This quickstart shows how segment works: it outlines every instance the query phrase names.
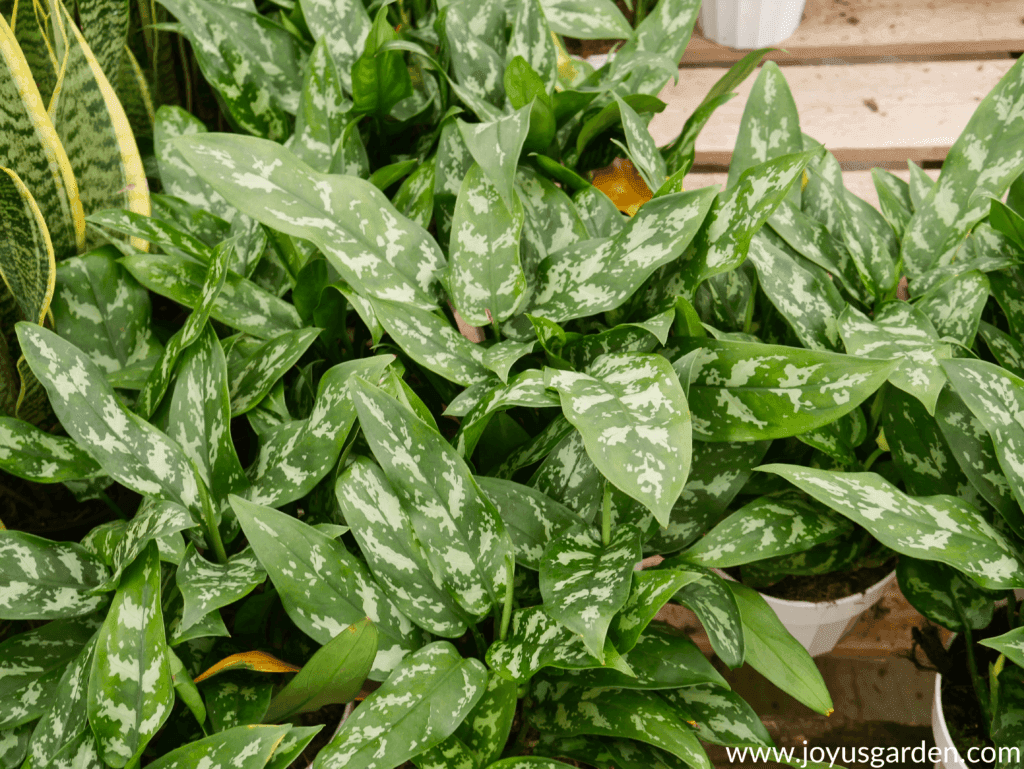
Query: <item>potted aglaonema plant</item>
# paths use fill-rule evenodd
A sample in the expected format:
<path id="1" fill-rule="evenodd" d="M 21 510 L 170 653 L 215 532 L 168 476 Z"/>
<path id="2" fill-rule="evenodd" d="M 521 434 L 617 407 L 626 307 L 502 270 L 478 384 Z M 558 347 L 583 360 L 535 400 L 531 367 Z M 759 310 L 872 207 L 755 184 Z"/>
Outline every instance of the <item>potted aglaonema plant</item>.
<path id="1" fill-rule="evenodd" d="M 704 0 L 700 14 L 700 22 L 704 35 L 722 45 L 740 49 L 752 49 L 779 44 L 795 32 L 802 20 L 805 0 Z"/>

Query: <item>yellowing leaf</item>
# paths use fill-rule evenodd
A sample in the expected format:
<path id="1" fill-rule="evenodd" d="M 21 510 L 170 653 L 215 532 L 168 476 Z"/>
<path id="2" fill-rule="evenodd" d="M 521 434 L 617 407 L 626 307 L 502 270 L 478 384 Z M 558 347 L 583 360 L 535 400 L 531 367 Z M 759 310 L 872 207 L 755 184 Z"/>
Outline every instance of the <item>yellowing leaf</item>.
<path id="1" fill-rule="evenodd" d="M 205 680 L 219 673 L 232 670 L 247 670 L 266 673 L 297 673 L 301 668 L 278 659 L 269 653 L 258 651 L 251 651 L 230 655 L 219 661 L 194 679 L 195 684 Z"/>
<path id="2" fill-rule="evenodd" d="M 612 165 L 594 172 L 594 186 L 610 198 L 619 210 L 631 216 L 635 215 L 638 209 L 652 198 L 652 193 L 648 186 L 630 161 L 626 159 L 616 158 Z"/>

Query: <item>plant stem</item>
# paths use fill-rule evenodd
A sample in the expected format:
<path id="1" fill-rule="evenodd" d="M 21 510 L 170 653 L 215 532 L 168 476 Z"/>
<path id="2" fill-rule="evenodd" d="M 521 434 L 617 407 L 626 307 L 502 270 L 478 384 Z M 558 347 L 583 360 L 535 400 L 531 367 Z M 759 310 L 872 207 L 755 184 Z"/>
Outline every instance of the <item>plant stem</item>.
<path id="1" fill-rule="evenodd" d="M 865 472 L 869 471 L 871 467 L 878 458 L 887 451 L 879 447 L 868 456 L 863 465 L 863 471 Z"/>
<path id="2" fill-rule="evenodd" d="M 227 558 L 223 542 L 220 535 L 213 503 L 205 484 L 194 463 L 192 463 L 193 470 L 198 487 L 206 539 L 220 564 L 226 564 Z"/>
<path id="3" fill-rule="evenodd" d="M 470 621 L 469 627 L 473 636 L 477 651 L 481 658 L 485 658 L 488 647 L 486 640 L 476 625 Z"/>
<path id="4" fill-rule="evenodd" d="M 499 639 L 502 641 L 506 640 L 512 612 L 514 592 L 515 562 L 511 557 L 506 560 L 506 577 L 507 581 L 505 598 L 503 607 L 499 632 Z"/>
<path id="5" fill-rule="evenodd" d="M 119 506 L 103 491 L 99 491 L 98 494 L 99 498 L 116 514 L 123 520 L 127 520 L 127 516 Z"/>
<path id="6" fill-rule="evenodd" d="M 757 278 L 755 274 L 752 282 L 750 298 L 746 306 L 743 332 L 749 334 L 753 325 L 753 320 L 755 308 L 755 301 L 757 293 Z M 638 6 L 638 13 L 643 4 L 643 0 L 637 0 Z"/>
<path id="7" fill-rule="evenodd" d="M 1009 630 L 1013 630 L 1017 624 L 1017 606 L 1016 595 L 1012 589 L 1008 591 L 1007 602 L 1007 615 Z"/>
<path id="8" fill-rule="evenodd" d="M 606 481 L 604 489 L 602 517 L 602 544 L 607 547 L 610 543 L 611 529 L 611 511 L 612 513 L 610 484 Z"/>
<path id="9" fill-rule="evenodd" d="M 521 706 L 520 713 L 521 723 L 514 742 L 511 747 L 506 750 L 504 755 L 511 757 L 518 755 L 526 746 L 526 740 L 529 729 L 529 722 L 526 708 Z"/>
<path id="10" fill-rule="evenodd" d="M 495 342 L 499 344 L 502 340 L 502 335 L 500 329 L 500 325 L 498 321 L 491 315 L 490 311 L 487 311 L 487 315 L 491 322 L 492 329 L 494 334 Z"/>
<path id="11" fill-rule="evenodd" d="M 949 592 L 949 595 L 962 627 L 966 648 L 968 667 L 974 689 L 982 715 L 985 731 L 987 736 L 991 726 L 991 715 L 987 690 L 978 672 L 974 652 L 973 636 L 967 616 L 956 595 L 955 590 Z"/>

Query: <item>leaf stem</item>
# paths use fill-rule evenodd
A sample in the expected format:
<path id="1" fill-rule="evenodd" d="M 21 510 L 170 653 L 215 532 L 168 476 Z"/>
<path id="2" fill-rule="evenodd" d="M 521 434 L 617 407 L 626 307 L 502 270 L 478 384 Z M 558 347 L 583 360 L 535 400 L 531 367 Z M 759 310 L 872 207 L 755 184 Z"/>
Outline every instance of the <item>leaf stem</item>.
<path id="1" fill-rule="evenodd" d="M 493 316 L 489 310 L 486 310 L 486 314 L 491 323 L 492 328 L 494 335 L 495 343 L 500 343 L 502 340 L 502 336 L 499 323 Z"/>
<path id="2" fill-rule="evenodd" d="M 99 498 L 116 514 L 123 520 L 127 520 L 127 516 L 123 511 L 106 493 L 107 492 L 101 490 L 98 493 Z"/>
<path id="3" fill-rule="evenodd" d="M 986 736 L 989 732 L 991 725 L 991 715 L 987 691 L 978 671 L 974 651 L 973 636 L 967 616 L 956 595 L 955 590 L 951 590 L 949 595 L 962 626 L 966 649 L 969 672 L 982 715 Z"/>
<path id="4" fill-rule="evenodd" d="M 203 526 L 205 530 L 205 538 L 216 556 L 218 563 L 226 564 L 228 560 L 218 526 L 216 512 L 208 490 L 193 461 L 192 464 L 193 470 L 198 487 L 203 518 Z"/>
<path id="5" fill-rule="evenodd" d="M 1008 593 L 1007 598 L 1007 609 L 1008 629 L 1013 630 L 1017 625 L 1017 604 L 1015 592 L 1011 589 Z"/>
<path id="6" fill-rule="evenodd" d="M 611 516 L 612 510 L 610 484 L 606 481 L 605 483 L 602 510 L 602 544 L 606 547 L 610 544 L 611 530 Z"/>
<path id="7" fill-rule="evenodd" d="M 514 591 L 515 563 L 513 558 L 510 557 L 506 559 L 506 590 L 499 631 L 499 639 L 502 641 L 506 640 L 510 623 L 513 605 Z"/>
<path id="8" fill-rule="evenodd" d="M 872 452 L 864 462 L 863 467 L 863 471 L 865 472 L 869 471 L 871 467 L 878 458 L 887 451 L 879 447 Z"/>

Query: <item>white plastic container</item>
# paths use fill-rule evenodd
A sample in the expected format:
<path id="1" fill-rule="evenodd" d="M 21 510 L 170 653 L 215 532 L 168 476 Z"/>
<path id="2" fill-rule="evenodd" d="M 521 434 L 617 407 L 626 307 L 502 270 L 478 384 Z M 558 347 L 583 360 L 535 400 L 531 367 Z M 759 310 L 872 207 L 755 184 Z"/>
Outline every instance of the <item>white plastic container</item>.
<path id="1" fill-rule="evenodd" d="M 895 571 L 862 592 L 833 601 L 815 602 L 786 600 L 762 594 L 763 598 L 774 611 L 788 631 L 801 643 L 811 656 L 819 656 L 830 652 L 844 635 L 854 626 L 861 615 L 881 598 L 884 591 L 897 577 Z M 723 578 L 732 579 L 727 573 L 716 570 Z"/>
<path id="2" fill-rule="evenodd" d="M 932 713 L 932 725 L 933 737 L 936 745 L 942 752 L 942 756 L 939 761 L 935 762 L 934 766 L 943 769 L 967 769 L 966 763 L 960 758 L 947 727 L 942 709 L 941 686 L 942 675 L 936 675 Z"/>
<path id="3" fill-rule="evenodd" d="M 754 49 L 779 44 L 793 34 L 801 22 L 805 0 L 704 0 L 700 13 L 700 23 L 705 36 L 724 46 L 741 49 Z"/>

